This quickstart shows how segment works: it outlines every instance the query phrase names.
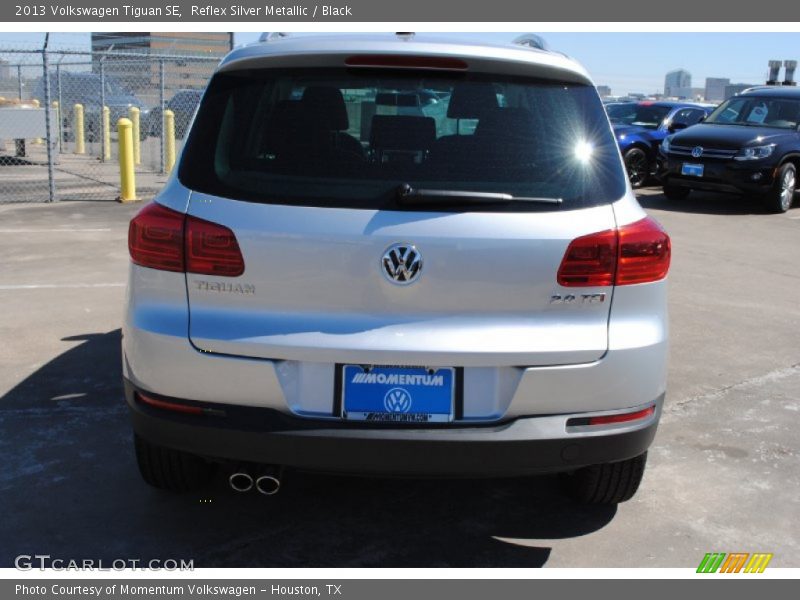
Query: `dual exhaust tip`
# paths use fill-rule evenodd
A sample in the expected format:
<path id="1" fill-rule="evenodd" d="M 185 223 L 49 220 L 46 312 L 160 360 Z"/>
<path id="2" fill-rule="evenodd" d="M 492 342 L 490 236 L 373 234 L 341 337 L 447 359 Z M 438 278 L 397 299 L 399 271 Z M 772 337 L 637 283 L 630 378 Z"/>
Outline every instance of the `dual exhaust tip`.
<path id="1" fill-rule="evenodd" d="M 277 494 L 280 489 L 281 483 L 281 469 L 277 467 L 263 467 L 254 474 L 248 469 L 239 467 L 229 476 L 228 481 L 230 486 L 234 491 L 242 493 L 249 492 L 255 488 L 259 493 L 268 496 Z"/>

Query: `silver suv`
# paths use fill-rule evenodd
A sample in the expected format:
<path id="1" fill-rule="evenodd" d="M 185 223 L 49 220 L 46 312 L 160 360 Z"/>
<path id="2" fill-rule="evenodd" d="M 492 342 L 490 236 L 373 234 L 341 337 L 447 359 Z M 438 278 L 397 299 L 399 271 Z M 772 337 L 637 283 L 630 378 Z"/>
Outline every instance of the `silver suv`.
<path id="1" fill-rule="evenodd" d="M 665 394 L 667 347 L 667 276 L 670 260 L 670 237 L 641 209 L 630 189 L 611 128 L 589 75 L 571 59 L 543 48 L 535 37 L 499 47 L 387 34 L 383 37 L 285 38 L 236 49 L 223 60 L 205 92 L 175 173 L 161 193 L 130 222 L 130 270 L 123 343 L 126 396 L 132 413 L 137 458 L 144 480 L 160 489 L 183 490 L 201 485 L 215 468 L 226 468 L 233 489 L 275 493 L 283 467 L 371 475 L 493 477 L 563 472 L 567 489 L 584 502 L 615 503 L 629 499 L 638 488 Z M 388 94 L 431 95 L 443 106 L 441 118 L 404 112 L 376 100 Z"/>

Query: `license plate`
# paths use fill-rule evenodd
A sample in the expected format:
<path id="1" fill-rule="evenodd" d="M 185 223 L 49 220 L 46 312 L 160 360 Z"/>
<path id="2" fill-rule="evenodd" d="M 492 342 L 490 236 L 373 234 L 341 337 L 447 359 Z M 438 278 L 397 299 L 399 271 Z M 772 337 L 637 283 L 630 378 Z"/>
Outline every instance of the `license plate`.
<path id="1" fill-rule="evenodd" d="M 437 368 L 378 366 L 344 365 L 342 375 L 342 418 L 349 420 L 380 422 L 417 423 L 447 422 L 452 421 L 454 412 L 455 368 Z"/>
<path id="2" fill-rule="evenodd" d="M 702 177 L 704 173 L 704 165 L 702 164 L 683 163 L 681 171 L 681 174 L 685 176 Z"/>

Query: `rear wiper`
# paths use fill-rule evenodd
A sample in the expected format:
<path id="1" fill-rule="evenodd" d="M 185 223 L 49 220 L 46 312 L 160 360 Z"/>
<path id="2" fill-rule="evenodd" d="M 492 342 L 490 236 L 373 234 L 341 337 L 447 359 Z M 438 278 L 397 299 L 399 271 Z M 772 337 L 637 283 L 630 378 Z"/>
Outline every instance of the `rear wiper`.
<path id="1" fill-rule="evenodd" d="M 560 198 L 515 196 L 504 193 L 470 191 L 460 190 L 449 190 L 414 188 L 407 184 L 401 184 L 396 191 L 398 205 L 414 206 L 430 204 L 435 205 L 491 204 L 530 203 L 559 205 L 564 201 Z"/>

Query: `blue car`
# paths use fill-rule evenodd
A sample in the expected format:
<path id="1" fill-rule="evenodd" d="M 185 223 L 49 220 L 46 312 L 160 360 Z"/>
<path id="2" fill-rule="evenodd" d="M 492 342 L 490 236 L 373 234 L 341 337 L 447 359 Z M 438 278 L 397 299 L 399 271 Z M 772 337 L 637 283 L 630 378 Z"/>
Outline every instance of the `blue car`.
<path id="1" fill-rule="evenodd" d="M 637 188 L 642 186 L 655 171 L 658 150 L 664 138 L 670 134 L 700 122 L 713 110 L 714 106 L 695 103 L 662 101 L 642 101 L 607 104 L 606 110 L 613 127 L 632 187 Z"/>

